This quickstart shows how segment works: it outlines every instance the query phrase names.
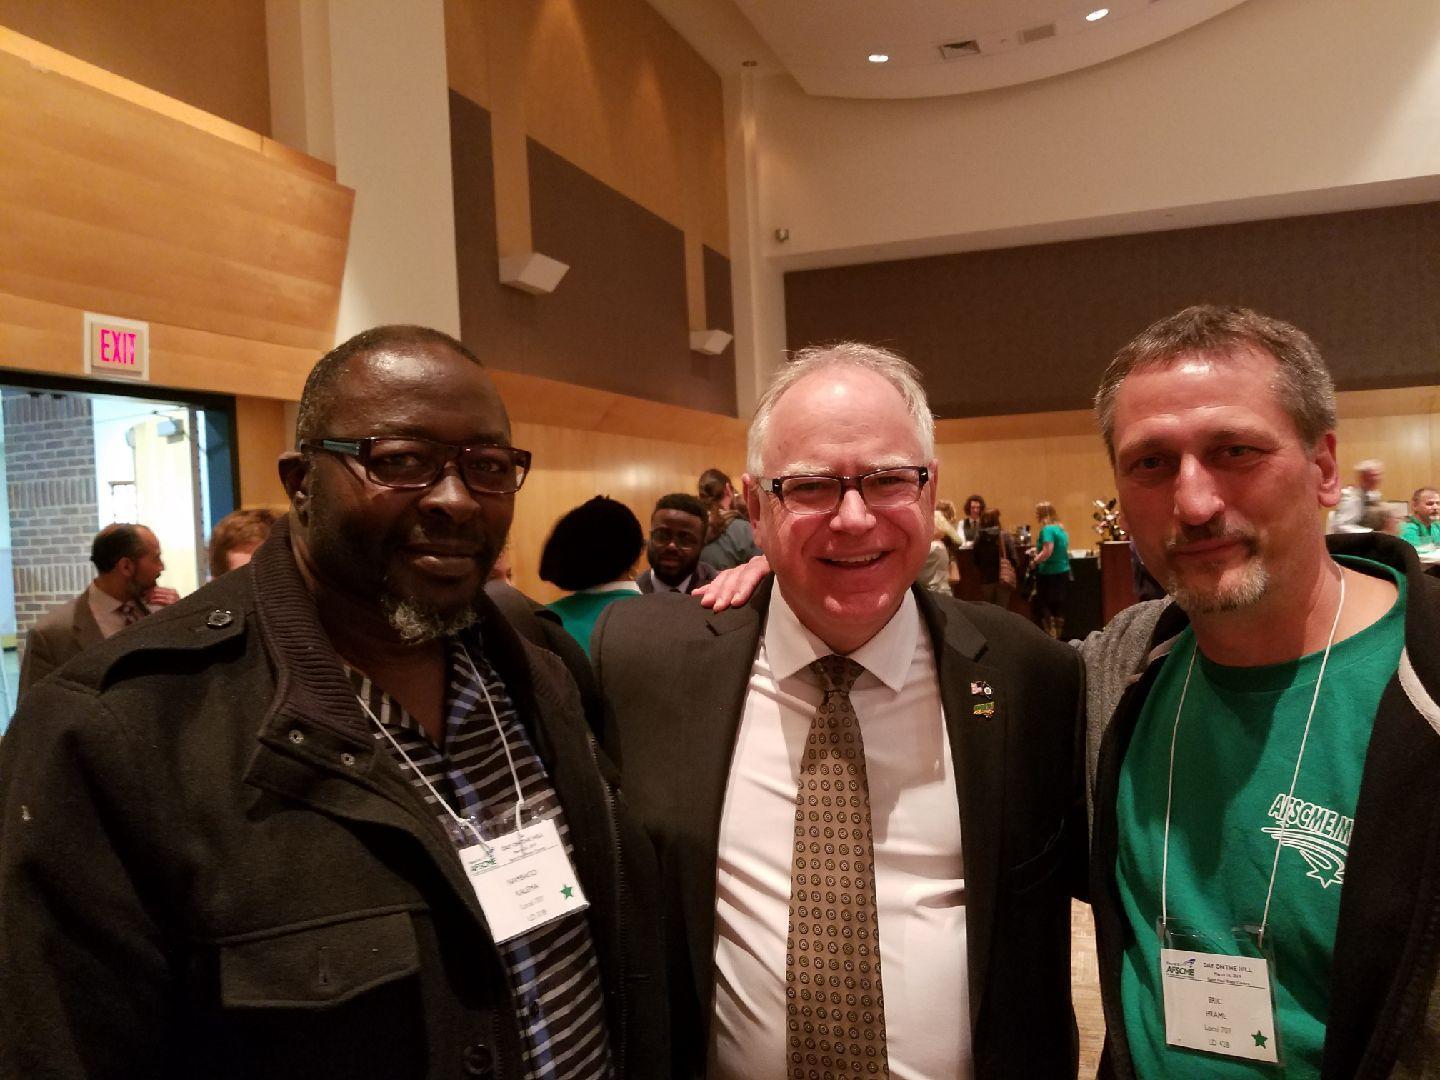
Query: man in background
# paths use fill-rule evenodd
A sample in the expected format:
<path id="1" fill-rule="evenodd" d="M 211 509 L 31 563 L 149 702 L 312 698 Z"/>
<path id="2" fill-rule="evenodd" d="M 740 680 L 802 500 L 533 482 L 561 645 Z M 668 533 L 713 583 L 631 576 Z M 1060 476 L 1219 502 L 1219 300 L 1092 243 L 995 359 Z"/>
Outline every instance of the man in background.
<path id="1" fill-rule="evenodd" d="M 169 605 L 180 598 L 176 591 L 156 584 L 164 568 L 159 542 L 151 530 L 141 525 L 121 523 L 104 527 L 93 540 L 90 558 L 98 573 L 83 593 L 45 613 L 27 632 L 18 690 L 23 694 L 38 681 L 83 650 L 102 641 L 147 615 L 154 608 Z"/>
<path id="2" fill-rule="evenodd" d="M 716 570 L 702 561 L 700 555 L 708 523 L 708 514 L 704 505 L 697 497 L 681 493 L 664 495 L 658 500 L 652 515 L 646 551 L 649 568 L 638 576 L 637 584 L 642 593 L 665 592 L 689 593 L 713 580 Z"/>
<path id="3" fill-rule="evenodd" d="M 745 606 L 712 613 L 696 603 L 618 603 L 601 615 L 591 649 L 608 709 L 606 737 L 624 769 L 626 799 L 652 833 L 660 859 L 670 962 L 675 1077 L 756 1078 L 824 1076 L 918 1078 L 1074 1077 L 1077 1063 L 1069 968 L 1070 872 L 1083 862 L 1084 811 L 1075 741 L 1080 675 L 1078 656 L 1021 619 L 990 605 L 966 605 L 912 586 L 930 547 L 937 476 L 932 419 L 913 367 L 881 348 L 848 344 L 800 352 L 763 395 L 750 429 L 745 497 L 774 574 Z"/>
<path id="4" fill-rule="evenodd" d="M 1413 493 L 1411 503 L 1411 515 L 1402 522 L 1399 533 L 1400 537 L 1415 546 L 1417 550 L 1425 554 L 1440 553 L 1440 490 L 1426 486 L 1418 489 Z"/>
<path id="5" fill-rule="evenodd" d="M 1440 900 L 1440 817 L 1434 810 L 1440 765 L 1440 583 L 1421 573 L 1413 548 L 1379 532 L 1325 538 L 1320 512 L 1339 501 L 1334 386 L 1314 344 L 1297 328 L 1242 308 L 1189 308 L 1150 327 L 1120 352 L 1106 373 L 1095 401 L 1126 521 L 1141 557 L 1172 598 L 1129 607 L 1084 645 L 1089 703 L 1088 762 L 1093 803 L 1091 888 L 1107 1034 L 1103 1076 L 1268 1077 L 1285 1076 L 1431 1076 L 1440 1065 L 1440 939 L 1434 927 Z"/>
<path id="6" fill-rule="evenodd" d="M 1371 531 L 1383 531 L 1386 520 L 1386 504 L 1381 490 L 1384 468 L 1382 461 L 1368 459 L 1356 464 L 1356 485 L 1343 488 L 1333 514 L 1330 531 L 1336 533 L 1361 533 Z"/>

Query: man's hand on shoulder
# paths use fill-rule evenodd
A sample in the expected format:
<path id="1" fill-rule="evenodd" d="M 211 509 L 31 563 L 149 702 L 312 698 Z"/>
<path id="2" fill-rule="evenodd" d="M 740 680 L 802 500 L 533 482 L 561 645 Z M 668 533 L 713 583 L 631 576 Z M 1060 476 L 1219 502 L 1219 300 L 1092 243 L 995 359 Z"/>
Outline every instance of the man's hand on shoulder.
<path id="1" fill-rule="evenodd" d="M 770 572 L 770 564 L 764 555 L 756 555 L 745 564 L 720 571 L 712 581 L 694 590 L 692 595 L 698 598 L 703 606 L 718 612 L 733 606 L 743 606 Z"/>

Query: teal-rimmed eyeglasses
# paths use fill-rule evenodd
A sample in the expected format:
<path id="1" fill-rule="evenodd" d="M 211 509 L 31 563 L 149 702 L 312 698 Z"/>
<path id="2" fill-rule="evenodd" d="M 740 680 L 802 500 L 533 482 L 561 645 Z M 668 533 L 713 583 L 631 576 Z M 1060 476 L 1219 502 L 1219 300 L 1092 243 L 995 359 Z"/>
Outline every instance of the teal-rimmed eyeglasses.
<path id="1" fill-rule="evenodd" d="M 369 481 L 383 487 L 406 490 L 422 489 L 437 483 L 450 462 L 455 462 L 462 481 L 472 493 L 480 495 L 504 495 L 516 493 L 523 484 L 531 465 L 531 453 L 525 450 L 492 444 L 456 445 L 411 437 L 367 437 L 356 439 L 319 438 L 302 440 L 299 448 L 321 450 L 358 459 Z"/>

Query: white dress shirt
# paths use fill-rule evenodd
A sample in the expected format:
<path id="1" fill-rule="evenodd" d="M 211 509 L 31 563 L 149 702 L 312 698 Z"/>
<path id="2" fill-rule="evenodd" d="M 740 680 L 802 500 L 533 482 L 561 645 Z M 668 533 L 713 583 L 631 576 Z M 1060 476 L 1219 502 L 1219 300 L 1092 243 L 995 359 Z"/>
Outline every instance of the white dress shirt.
<path id="1" fill-rule="evenodd" d="M 942 711 L 933 652 L 913 596 L 907 593 L 904 603 L 879 634 L 849 656 L 865 668 L 850 695 L 862 731 L 871 804 L 883 989 L 891 1076 L 897 1080 L 963 1078 L 972 1076 L 961 833 L 953 764 Z M 773 593 L 760 650 L 752 670 L 729 777 L 720 826 L 716 889 L 715 994 L 708 1076 L 715 1080 L 766 1080 L 787 1075 L 785 972 L 796 802 L 800 762 L 822 690 L 808 664 L 832 651 L 802 626 L 778 588 Z"/>

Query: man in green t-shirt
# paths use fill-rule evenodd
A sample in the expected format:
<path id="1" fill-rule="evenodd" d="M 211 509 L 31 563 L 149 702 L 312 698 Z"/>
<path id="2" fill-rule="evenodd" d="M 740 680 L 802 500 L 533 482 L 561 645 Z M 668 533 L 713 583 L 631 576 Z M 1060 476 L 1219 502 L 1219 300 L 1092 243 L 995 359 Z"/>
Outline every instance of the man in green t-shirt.
<path id="1" fill-rule="evenodd" d="M 1376 533 L 1325 539 L 1322 512 L 1339 500 L 1333 384 L 1312 342 L 1293 326 L 1241 309 L 1196 306 L 1160 321 L 1123 349 L 1107 371 L 1095 401 L 1125 517 L 1141 558 L 1171 598 L 1130 608 L 1084 645 L 1089 684 L 1088 771 L 1093 814 L 1091 889 L 1108 1032 L 1103 1075 L 1153 1077 L 1326 1077 L 1429 1075 L 1440 1068 L 1440 814 L 1435 810 L 1440 748 L 1440 583 L 1422 574 L 1413 548 Z"/>
<path id="2" fill-rule="evenodd" d="M 1440 491 L 1432 487 L 1421 487 L 1413 493 L 1411 503 L 1412 514 L 1402 523 L 1399 534 L 1402 539 L 1412 544 L 1422 553 L 1440 553 Z"/>

